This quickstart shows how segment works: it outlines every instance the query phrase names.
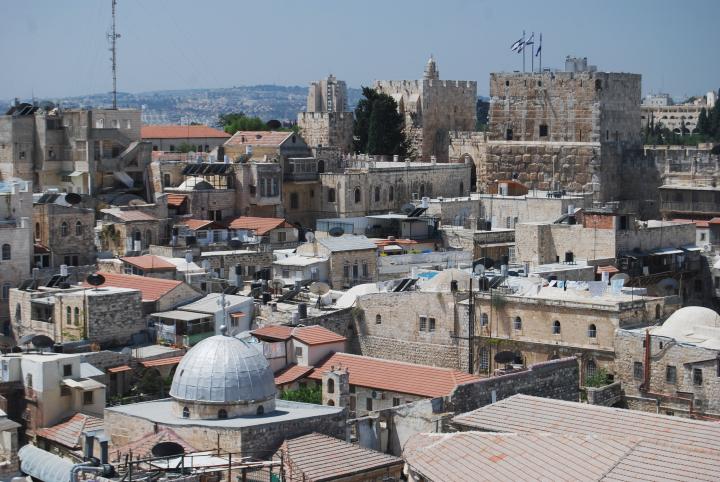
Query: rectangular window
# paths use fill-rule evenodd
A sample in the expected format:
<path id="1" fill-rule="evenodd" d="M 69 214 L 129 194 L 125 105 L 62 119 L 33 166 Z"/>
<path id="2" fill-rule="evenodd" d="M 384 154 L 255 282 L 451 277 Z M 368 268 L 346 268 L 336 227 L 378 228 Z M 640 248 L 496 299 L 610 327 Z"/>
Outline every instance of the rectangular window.
<path id="1" fill-rule="evenodd" d="M 644 379 L 643 378 L 643 363 L 641 362 L 634 362 L 633 369 L 634 378 L 638 380 Z"/>
<path id="2" fill-rule="evenodd" d="M 64 365 L 63 366 L 63 376 L 66 377 L 72 376 L 72 365 L 70 364 L 66 364 Z"/>
<path id="3" fill-rule="evenodd" d="M 701 368 L 694 368 L 693 371 L 693 381 L 694 385 L 698 386 L 702 386 L 703 384 L 703 373 Z"/>
<path id="4" fill-rule="evenodd" d="M 371 411 L 373 410 L 373 399 L 369 397 L 367 397 L 366 400 L 366 410 Z"/>
<path id="5" fill-rule="evenodd" d="M 394 397 L 393 400 L 393 406 L 396 406 L 400 405 L 400 398 L 396 397 Z"/>
<path id="6" fill-rule="evenodd" d="M 288 269 L 283 269 L 282 272 L 282 278 L 287 279 L 291 278 L 290 277 L 290 270 Z"/>
<path id="7" fill-rule="evenodd" d="M 350 269 L 348 264 L 343 267 L 343 276 L 345 279 L 349 278 Z"/>
<path id="8" fill-rule="evenodd" d="M 91 391 L 87 391 L 83 392 L 83 404 L 86 405 L 92 405 L 93 403 L 93 392 Z"/>
<path id="9" fill-rule="evenodd" d="M 480 369 L 483 371 L 487 371 L 489 368 L 489 364 L 490 354 L 488 349 L 484 347 L 480 349 L 480 359 L 479 361 L 480 365 Z"/>
<path id="10" fill-rule="evenodd" d="M 434 332 L 435 330 L 436 321 L 435 318 L 429 318 L 428 321 L 428 331 L 430 332 Z"/>
<path id="11" fill-rule="evenodd" d="M 66 396 L 70 396 L 71 394 L 71 389 L 68 387 L 64 385 L 62 385 L 61 388 L 61 396 L 65 397 Z"/>
<path id="12" fill-rule="evenodd" d="M 544 124 L 541 124 L 539 127 L 539 136 L 542 137 L 547 137 L 548 135 L 548 126 Z"/>
<path id="13" fill-rule="evenodd" d="M 277 238 L 278 242 L 285 242 L 286 240 L 286 232 L 282 231 L 281 231 L 277 233 Z"/>
<path id="14" fill-rule="evenodd" d="M 350 393 L 355 393 L 356 391 L 356 389 L 354 385 L 350 385 L 349 390 Z"/>
<path id="15" fill-rule="evenodd" d="M 369 267 L 367 262 L 363 262 L 362 267 L 362 269 L 363 277 L 368 278 L 369 276 Z"/>
<path id="16" fill-rule="evenodd" d="M 419 331 L 426 331 L 427 329 L 427 318 L 424 316 L 420 316 L 419 319 Z"/>
<path id="17" fill-rule="evenodd" d="M 303 351 L 302 347 L 296 347 L 295 350 L 295 356 L 298 357 L 302 357 L 303 355 Z"/>
<path id="18" fill-rule="evenodd" d="M 666 368 L 666 383 L 675 384 L 677 379 L 677 372 L 676 367 L 671 365 L 667 365 Z"/>

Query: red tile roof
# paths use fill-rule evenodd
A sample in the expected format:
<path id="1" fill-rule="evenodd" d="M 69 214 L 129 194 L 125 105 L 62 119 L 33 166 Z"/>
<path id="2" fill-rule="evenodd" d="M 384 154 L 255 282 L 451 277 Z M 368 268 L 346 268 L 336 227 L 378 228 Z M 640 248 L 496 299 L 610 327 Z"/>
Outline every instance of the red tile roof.
<path id="1" fill-rule="evenodd" d="M 183 356 L 175 356 L 177 357 L 172 357 L 155 359 L 141 362 L 142 365 L 147 368 L 152 367 L 172 365 L 178 364 L 182 360 Z"/>
<path id="2" fill-rule="evenodd" d="M 340 439 L 317 433 L 305 435 L 286 440 L 281 447 L 277 455 L 282 457 L 284 467 L 292 467 L 292 480 L 315 481 L 346 480 L 379 480 L 384 478 L 377 475 L 371 478 L 362 476 L 371 472 L 392 469 L 398 474 L 404 463 L 402 459 L 363 447 L 358 444 L 353 444 Z"/>
<path id="3" fill-rule="evenodd" d="M 186 226 L 191 230 L 195 231 L 201 229 L 221 229 L 222 227 L 214 221 L 208 220 L 191 219 L 187 219 L 177 224 L 182 224 Z"/>
<path id="4" fill-rule="evenodd" d="M 596 269 L 596 273 L 601 273 L 605 272 L 612 273 L 618 273 L 619 269 L 611 265 L 607 265 L 609 266 L 598 266 Z"/>
<path id="5" fill-rule="evenodd" d="M 321 326 L 313 325 L 314 326 L 298 327 L 294 328 L 292 332 L 292 337 L 308 345 L 320 345 L 324 344 L 344 342 L 346 341 L 346 337 L 335 333 Z"/>
<path id="6" fill-rule="evenodd" d="M 171 193 L 173 194 L 167 194 L 167 203 L 169 207 L 180 208 L 187 199 L 187 195 L 181 194 L 177 194 Z"/>
<path id="7" fill-rule="evenodd" d="M 40 429 L 36 432 L 38 436 L 59 444 L 71 449 L 76 450 L 81 448 L 81 442 L 82 432 L 88 430 L 102 429 L 104 421 L 101 419 L 80 413 L 77 413 L 65 421 L 50 427 Z"/>
<path id="8" fill-rule="evenodd" d="M 228 139 L 232 136 L 226 132 L 203 125 L 150 125 L 141 127 L 141 135 L 142 139 L 176 139 L 199 138 L 221 138 Z"/>
<path id="9" fill-rule="evenodd" d="M 167 294 L 178 286 L 182 284 L 182 281 L 170 280 L 133 275 L 105 272 L 100 272 L 105 278 L 105 283 L 100 286 L 136 289 L 142 291 L 142 301 L 156 301 Z M 91 287 L 88 283 L 82 283 L 86 287 Z"/>
<path id="10" fill-rule="evenodd" d="M 262 146 L 279 146 L 289 137 L 296 134 L 292 132 L 282 131 L 238 131 L 224 144 L 228 146 L 241 146 L 245 145 Z"/>
<path id="11" fill-rule="evenodd" d="M 284 341 L 291 338 L 292 331 L 292 327 L 281 325 L 268 325 L 252 331 L 250 333 L 260 339 L 269 339 L 272 341 Z"/>
<path id="12" fill-rule="evenodd" d="M 114 450 L 123 454 L 131 454 L 140 458 L 152 457 L 151 449 L 160 442 L 174 442 L 179 444 L 185 449 L 185 453 L 195 452 L 197 449 L 189 444 L 170 428 L 165 427 L 161 427 L 155 432 L 151 432 L 142 437 Z"/>
<path id="13" fill-rule="evenodd" d="M 697 228 L 708 228 L 710 224 L 720 224 L 720 218 L 714 218 L 710 220 L 695 220 L 678 218 L 672 220 L 673 222 L 694 223 Z"/>
<path id="14" fill-rule="evenodd" d="M 275 377 L 275 385 L 279 386 L 294 382 L 295 381 L 302 378 L 315 368 L 311 366 L 290 365 L 290 366 L 278 372 Z"/>
<path id="15" fill-rule="evenodd" d="M 261 236 L 266 234 L 270 231 L 281 227 L 284 228 L 290 228 L 294 227 L 284 220 L 286 219 L 278 218 L 246 217 L 239 217 L 231 221 L 228 227 L 231 229 L 239 229 L 254 230 L 256 234 Z"/>
<path id="16" fill-rule="evenodd" d="M 119 258 L 124 262 L 130 264 L 146 271 L 176 269 L 175 265 L 155 255 L 141 255 L 143 256 L 123 257 Z"/>
<path id="17" fill-rule="evenodd" d="M 321 380 L 324 372 L 329 371 L 333 367 L 343 367 L 349 371 L 349 384 L 379 390 L 391 391 L 426 397 L 439 397 L 449 395 L 456 386 L 465 383 L 480 380 L 479 377 L 451 369 L 433 367 L 342 353 L 334 353 L 321 362 L 307 378 Z"/>
<path id="18" fill-rule="evenodd" d="M 119 365 L 121 366 L 112 367 L 107 369 L 108 372 L 113 373 L 118 373 L 132 370 L 130 366 L 126 365 Z"/>

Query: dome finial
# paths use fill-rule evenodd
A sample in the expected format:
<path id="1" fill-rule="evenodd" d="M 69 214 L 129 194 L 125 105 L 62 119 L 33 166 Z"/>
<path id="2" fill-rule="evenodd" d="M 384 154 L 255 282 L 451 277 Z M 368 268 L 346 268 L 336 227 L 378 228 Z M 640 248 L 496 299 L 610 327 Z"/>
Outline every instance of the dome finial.
<path id="1" fill-rule="evenodd" d="M 227 336 L 227 326 L 223 324 L 224 325 L 221 325 L 219 329 L 220 333 L 224 336 Z"/>

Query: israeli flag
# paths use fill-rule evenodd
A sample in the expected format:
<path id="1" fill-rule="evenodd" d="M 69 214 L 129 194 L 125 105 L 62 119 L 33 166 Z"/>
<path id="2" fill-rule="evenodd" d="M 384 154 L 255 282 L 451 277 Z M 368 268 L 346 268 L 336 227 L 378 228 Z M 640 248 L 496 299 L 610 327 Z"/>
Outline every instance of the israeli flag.
<path id="1" fill-rule="evenodd" d="M 511 49 L 513 51 L 519 51 L 519 48 L 520 50 L 522 46 L 524 41 L 523 38 L 519 39 L 519 40 L 512 44 Z"/>
<path id="2" fill-rule="evenodd" d="M 534 33 L 532 33 L 530 38 L 525 42 L 524 43 L 523 48 L 528 45 L 530 45 L 534 44 Z"/>

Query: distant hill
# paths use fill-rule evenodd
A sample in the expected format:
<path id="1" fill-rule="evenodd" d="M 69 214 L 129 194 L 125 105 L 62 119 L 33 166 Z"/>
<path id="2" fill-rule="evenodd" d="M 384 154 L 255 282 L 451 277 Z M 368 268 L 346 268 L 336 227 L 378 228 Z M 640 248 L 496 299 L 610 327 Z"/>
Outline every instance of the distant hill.
<path id="1" fill-rule="evenodd" d="M 220 114 L 241 111 L 250 116 L 257 116 L 266 121 L 273 119 L 284 121 L 296 121 L 298 112 L 305 110 L 308 87 L 295 86 L 257 85 L 255 86 L 240 86 L 228 88 L 173 90 L 133 93 L 118 92 L 118 107 L 143 108 L 143 122 L 149 124 L 176 124 L 182 122 L 194 122 L 211 125 L 216 123 Z M 112 99 L 110 93 L 88 95 L 55 99 L 37 99 L 59 103 L 64 107 L 99 107 L 111 105 Z M 361 89 L 348 88 L 349 105 L 352 110 L 361 96 Z M 12 100 L 0 101 L 0 112 L 4 113 L 11 104 Z"/>

